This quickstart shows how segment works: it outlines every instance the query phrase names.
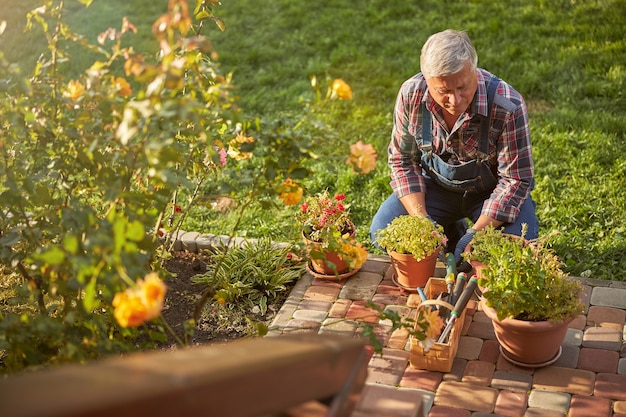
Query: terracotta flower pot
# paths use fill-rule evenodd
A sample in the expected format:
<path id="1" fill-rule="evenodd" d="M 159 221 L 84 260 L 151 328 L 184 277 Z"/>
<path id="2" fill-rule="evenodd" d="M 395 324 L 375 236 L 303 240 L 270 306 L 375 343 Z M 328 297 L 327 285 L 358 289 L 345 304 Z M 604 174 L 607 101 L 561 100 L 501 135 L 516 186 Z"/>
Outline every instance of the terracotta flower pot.
<path id="1" fill-rule="evenodd" d="M 539 367 L 548 365 L 555 362 L 559 358 L 561 351 L 561 345 L 566 336 L 569 324 L 573 319 L 557 323 L 546 321 L 526 321 L 509 318 L 500 321 L 497 317 L 496 310 L 486 305 L 484 298 L 480 303 L 484 312 L 492 321 L 496 337 L 501 347 L 501 351 L 505 359 L 517 365 L 528 367 Z"/>
<path id="2" fill-rule="evenodd" d="M 406 289 L 414 290 L 418 287 L 425 287 L 427 282 L 434 274 L 437 260 L 441 247 L 439 247 L 429 256 L 418 261 L 410 254 L 404 254 L 392 251 L 389 252 L 392 264 L 396 272 L 397 285 Z"/>
<path id="3" fill-rule="evenodd" d="M 322 249 L 323 243 L 314 241 L 307 238 L 306 234 L 302 232 L 303 239 L 306 245 L 312 269 L 319 274 L 331 276 L 340 275 L 346 273 L 349 269 L 348 265 L 337 253 Z M 353 226 L 352 238 L 356 235 L 356 228 Z"/>

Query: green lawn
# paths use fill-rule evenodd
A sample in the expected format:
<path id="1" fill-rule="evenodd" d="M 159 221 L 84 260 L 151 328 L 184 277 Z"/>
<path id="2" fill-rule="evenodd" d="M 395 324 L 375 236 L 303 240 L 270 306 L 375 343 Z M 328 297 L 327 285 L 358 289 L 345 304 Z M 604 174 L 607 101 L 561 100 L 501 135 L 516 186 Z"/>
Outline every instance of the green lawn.
<path id="1" fill-rule="evenodd" d="M 370 218 L 390 191 L 386 163 L 386 148 L 391 128 L 391 114 L 397 89 L 404 80 L 419 71 L 419 48 L 430 34 L 448 27 L 467 30 L 479 53 L 479 64 L 512 84 L 525 96 L 530 110 L 537 183 L 533 195 L 537 203 L 542 232 L 559 231 L 554 247 L 572 274 L 597 278 L 624 280 L 623 272 L 626 268 L 626 101 L 626 39 L 626 0 L 551 1 L 421 1 L 339 0 L 314 2 L 299 0 L 275 0 L 267 3 L 256 0 L 223 0 L 216 13 L 226 21 L 226 32 L 208 26 L 205 32 L 212 40 L 224 72 L 232 72 L 242 107 L 247 114 L 270 122 L 284 116 L 297 121 L 306 100 L 314 98 L 309 76 L 342 78 L 353 87 L 354 100 L 336 104 L 319 117 L 330 126 L 331 134 L 318 137 L 321 159 L 312 165 L 316 174 L 305 183 L 310 191 L 326 188 L 347 193 L 361 239 L 365 241 Z M 149 26 L 167 6 L 167 1 L 96 0 L 87 10 L 67 0 L 75 29 L 92 39 L 109 26 L 119 27 L 122 16 L 127 15 L 140 29 L 133 39 L 146 50 L 154 50 Z M 240 235 L 293 238 L 293 211 L 277 207 L 271 210 L 253 207 L 246 215 Z M 9 59 L 19 61 L 25 69 L 33 65 L 34 34 L 22 34 L 18 24 L 11 23 L 0 40 L 0 47 Z M 344 163 L 350 144 L 359 140 L 374 145 L 380 157 L 376 171 L 364 176 L 355 176 Z M 226 233 L 235 220 L 200 206 L 186 225 L 210 233 Z M 19 12 L 37 1 L 11 0 L 0 10 L 0 20 L 23 23 Z"/>

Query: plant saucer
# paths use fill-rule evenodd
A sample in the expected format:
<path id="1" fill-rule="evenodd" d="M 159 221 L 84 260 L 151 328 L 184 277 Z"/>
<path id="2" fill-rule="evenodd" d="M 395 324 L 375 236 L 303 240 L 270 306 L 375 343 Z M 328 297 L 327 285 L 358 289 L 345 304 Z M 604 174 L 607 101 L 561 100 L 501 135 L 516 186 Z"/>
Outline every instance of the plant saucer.
<path id="1" fill-rule="evenodd" d="M 316 278 L 335 281 L 341 281 L 346 279 L 356 274 L 360 269 L 360 268 L 348 271 L 342 274 L 325 274 L 317 272 L 313 269 L 310 259 L 306 265 L 306 271 L 314 277 Z"/>

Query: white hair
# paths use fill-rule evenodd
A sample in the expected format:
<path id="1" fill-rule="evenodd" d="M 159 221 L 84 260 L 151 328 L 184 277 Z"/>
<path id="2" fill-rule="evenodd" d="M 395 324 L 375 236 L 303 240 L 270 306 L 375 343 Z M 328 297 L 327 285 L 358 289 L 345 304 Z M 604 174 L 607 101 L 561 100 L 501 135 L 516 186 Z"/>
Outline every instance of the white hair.
<path id="1" fill-rule="evenodd" d="M 423 46 L 421 52 L 420 61 L 421 71 L 426 79 L 434 77 L 448 76 L 457 73 L 463 69 L 466 63 L 469 63 L 472 69 L 476 70 L 478 60 L 476 51 L 469 37 L 465 32 L 449 29 L 432 35 L 431 35 Z"/>

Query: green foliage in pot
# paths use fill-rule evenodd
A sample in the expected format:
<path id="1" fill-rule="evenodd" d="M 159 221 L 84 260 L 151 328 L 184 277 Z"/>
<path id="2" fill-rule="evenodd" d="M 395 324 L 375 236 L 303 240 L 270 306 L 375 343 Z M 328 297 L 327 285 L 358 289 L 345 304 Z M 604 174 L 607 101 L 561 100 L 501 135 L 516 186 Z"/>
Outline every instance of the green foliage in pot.
<path id="1" fill-rule="evenodd" d="M 412 254 L 418 261 L 430 255 L 439 247 L 444 245 L 447 241 L 443 227 L 436 224 L 426 217 L 414 215 L 403 215 L 397 217 L 383 229 L 378 231 L 376 235 L 376 242 L 386 250 L 406 254 Z"/>
<path id="2" fill-rule="evenodd" d="M 561 270 L 562 264 L 555 252 L 545 245 L 549 236 L 532 241 L 524 240 L 525 227 L 521 237 L 504 234 L 498 229 L 489 227 L 477 232 L 471 244 L 471 251 L 464 255 L 470 260 L 476 260 L 485 265 L 478 284 L 486 288 L 483 296 L 488 306 L 495 309 L 499 319 L 512 318 L 529 321 L 550 321 L 557 322 L 567 320 L 583 312 L 584 307 L 580 299 L 583 285 L 569 277 Z"/>

